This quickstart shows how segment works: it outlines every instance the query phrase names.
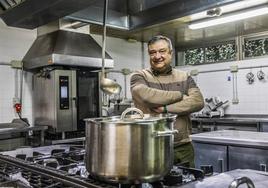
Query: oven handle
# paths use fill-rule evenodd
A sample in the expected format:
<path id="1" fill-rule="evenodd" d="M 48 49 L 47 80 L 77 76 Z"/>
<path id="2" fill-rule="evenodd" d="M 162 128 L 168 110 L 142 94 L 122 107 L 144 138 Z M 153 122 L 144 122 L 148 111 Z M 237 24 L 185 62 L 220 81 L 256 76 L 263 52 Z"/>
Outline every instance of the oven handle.
<path id="1" fill-rule="evenodd" d="M 219 159 L 218 160 L 220 164 L 221 172 L 224 172 L 225 170 L 224 163 L 224 159 L 221 158 Z"/>
<path id="2" fill-rule="evenodd" d="M 267 168 L 266 164 L 261 163 L 260 166 L 260 171 L 262 171 L 267 172 Z"/>
<path id="3" fill-rule="evenodd" d="M 75 107 L 77 107 L 77 97 L 72 97 L 72 99 L 74 102 L 75 103 Z"/>

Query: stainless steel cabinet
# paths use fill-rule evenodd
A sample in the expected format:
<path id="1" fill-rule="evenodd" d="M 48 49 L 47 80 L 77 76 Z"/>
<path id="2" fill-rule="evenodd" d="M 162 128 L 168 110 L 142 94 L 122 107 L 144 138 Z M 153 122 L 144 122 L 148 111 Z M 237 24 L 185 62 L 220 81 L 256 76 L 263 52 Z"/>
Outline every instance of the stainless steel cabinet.
<path id="1" fill-rule="evenodd" d="M 239 131 L 231 130 L 221 130 L 212 132 L 202 133 L 191 135 L 191 137 L 194 143 L 196 154 L 196 161 L 197 167 L 205 163 L 213 165 L 216 172 L 221 172 L 221 168 L 217 164 L 222 165 L 223 171 L 228 170 L 226 171 L 237 169 L 252 169 L 256 170 L 267 171 L 268 159 L 268 132 Z"/>
<path id="2" fill-rule="evenodd" d="M 243 147 L 229 146 L 229 170 L 238 169 L 238 168 L 243 169 L 252 169 L 256 170 L 267 171 L 267 169 L 266 167 L 268 163 L 268 150 L 264 149 L 250 148 Z"/>
<path id="3" fill-rule="evenodd" d="M 195 154 L 195 164 L 196 168 L 199 168 L 203 165 L 212 165 L 213 167 L 214 172 L 223 172 L 227 171 L 227 146 L 207 144 L 203 143 L 198 143 L 194 142 Z"/>

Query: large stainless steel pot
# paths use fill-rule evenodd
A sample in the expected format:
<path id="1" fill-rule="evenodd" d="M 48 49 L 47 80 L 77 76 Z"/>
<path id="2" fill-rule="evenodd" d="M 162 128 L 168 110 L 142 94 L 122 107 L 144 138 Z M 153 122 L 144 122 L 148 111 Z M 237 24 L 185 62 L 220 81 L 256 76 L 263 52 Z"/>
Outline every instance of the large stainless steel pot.
<path id="1" fill-rule="evenodd" d="M 131 108 L 123 112 L 120 118 L 117 116 L 105 118 L 86 119 L 86 167 L 91 175 L 110 182 L 129 183 L 138 183 L 155 181 L 160 179 L 169 172 L 172 167 L 173 161 L 173 144 L 174 134 L 178 132 L 172 128 L 177 115 L 165 114 L 161 114 L 156 116 L 152 116 L 148 114 L 143 114 L 140 110 Z M 139 115 L 125 115 L 131 111 L 135 111 L 139 113 Z"/>

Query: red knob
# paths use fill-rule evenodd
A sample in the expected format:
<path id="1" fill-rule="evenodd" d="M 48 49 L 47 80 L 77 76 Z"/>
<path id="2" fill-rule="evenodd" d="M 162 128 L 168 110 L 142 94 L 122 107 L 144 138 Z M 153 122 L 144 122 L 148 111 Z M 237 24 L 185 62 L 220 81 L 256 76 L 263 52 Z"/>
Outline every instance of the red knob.
<path id="1" fill-rule="evenodd" d="M 22 108 L 22 105 L 20 103 L 16 103 L 14 106 L 17 113 L 20 113 Z"/>

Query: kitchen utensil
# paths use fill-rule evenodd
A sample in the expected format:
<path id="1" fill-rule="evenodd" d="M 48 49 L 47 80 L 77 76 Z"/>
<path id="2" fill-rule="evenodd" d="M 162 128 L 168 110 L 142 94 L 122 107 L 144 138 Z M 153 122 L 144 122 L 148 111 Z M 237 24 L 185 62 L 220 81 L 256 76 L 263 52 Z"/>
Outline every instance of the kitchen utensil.
<path id="1" fill-rule="evenodd" d="M 255 188 L 255 187 L 251 179 L 247 177 L 243 176 L 245 177 L 239 177 L 234 179 L 234 181 L 232 181 L 229 187 L 230 188 L 238 188 L 238 186 L 245 183 L 246 184 L 248 188 Z"/>
<path id="2" fill-rule="evenodd" d="M 265 73 L 261 70 L 257 72 L 257 77 L 260 81 L 261 80 L 265 79 Z"/>
<path id="3" fill-rule="evenodd" d="M 135 108 L 130 108 L 122 113 L 121 117 L 117 116 L 102 118 L 86 119 L 86 156 L 85 160 L 87 169 L 90 174 L 95 177 L 108 182 L 131 183 L 153 182 L 159 180 L 169 172 L 173 164 L 173 145 L 174 135 L 178 131 L 173 129 L 174 123 L 176 119 L 176 115 L 168 114 L 162 114 L 156 115 L 144 114 L 139 110 Z M 131 112 L 134 112 L 138 114 L 130 115 L 126 115 Z"/>
<path id="4" fill-rule="evenodd" d="M 255 77 L 253 73 L 251 72 L 250 72 L 246 74 L 246 78 L 249 84 L 252 84 L 254 81 Z"/>
<path id="5" fill-rule="evenodd" d="M 102 45 L 102 69 L 101 76 L 100 87 L 103 92 L 110 95 L 113 94 L 119 94 L 121 91 L 121 87 L 119 84 L 112 80 L 107 78 L 106 77 L 104 68 L 105 64 L 105 58 L 106 40 L 106 23 L 108 7 L 108 0 L 104 0 L 104 4 L 103 21 L 103 28 Z"/>

